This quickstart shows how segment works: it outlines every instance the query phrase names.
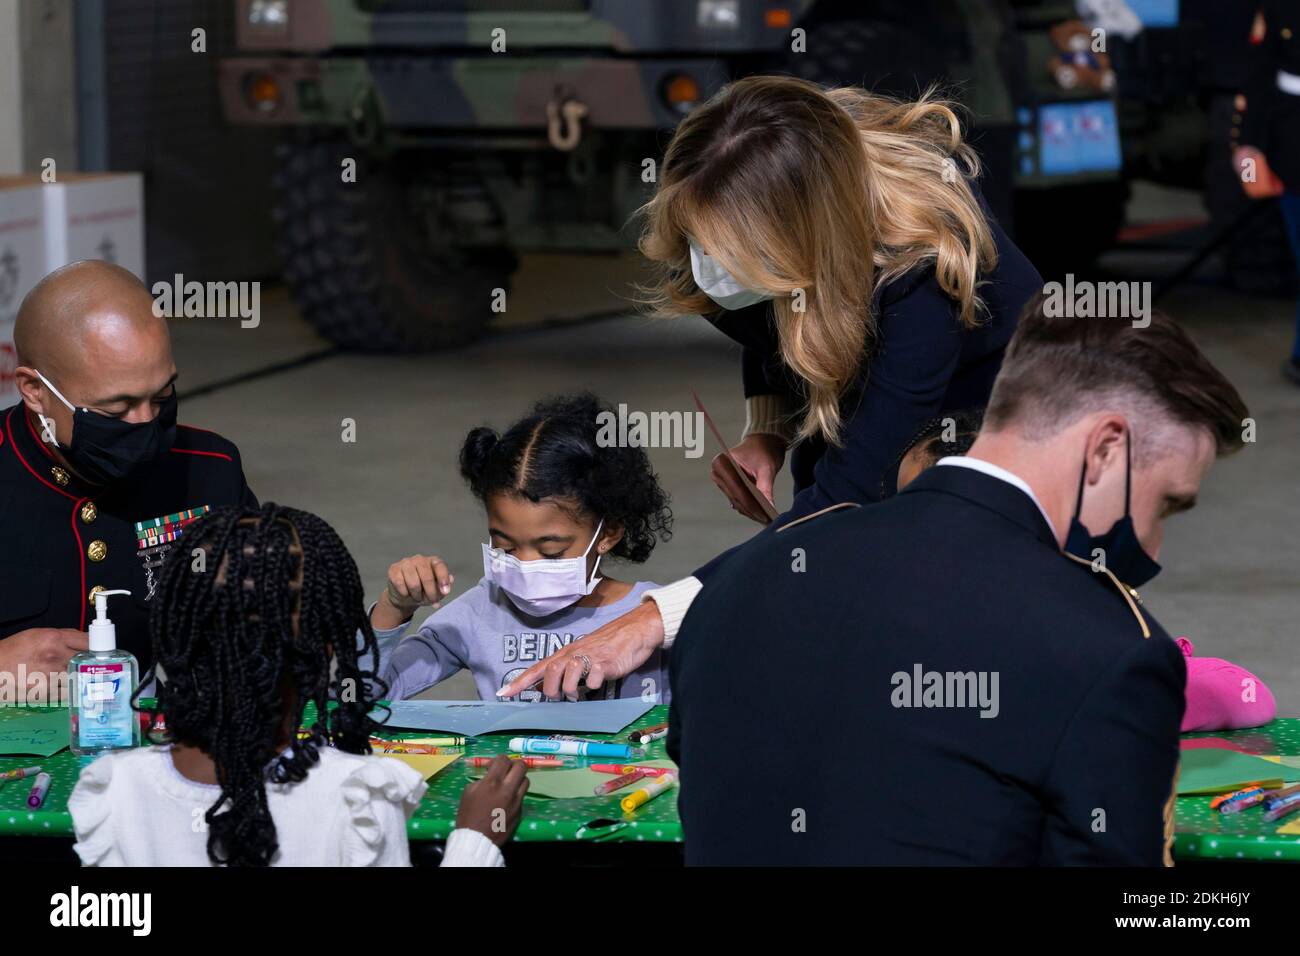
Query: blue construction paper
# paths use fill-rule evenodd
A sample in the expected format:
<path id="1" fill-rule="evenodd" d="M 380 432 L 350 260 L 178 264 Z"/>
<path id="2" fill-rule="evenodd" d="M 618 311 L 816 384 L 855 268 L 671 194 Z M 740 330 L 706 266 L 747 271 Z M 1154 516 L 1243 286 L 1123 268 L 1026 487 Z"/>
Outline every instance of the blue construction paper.
<path id="1" fill-rule="evenodd" d="M 535 702 L 410 700 L 396 701 L 387 705 L 392 713 L 386 716 L 382 705 L 371 716 L 391 729 L 434 730 L 469 736 L 508 731 L 541 730 L 562 732 L 617 733 L 645 714 L 656 702 L 636 698 L 574 702 Z"/>

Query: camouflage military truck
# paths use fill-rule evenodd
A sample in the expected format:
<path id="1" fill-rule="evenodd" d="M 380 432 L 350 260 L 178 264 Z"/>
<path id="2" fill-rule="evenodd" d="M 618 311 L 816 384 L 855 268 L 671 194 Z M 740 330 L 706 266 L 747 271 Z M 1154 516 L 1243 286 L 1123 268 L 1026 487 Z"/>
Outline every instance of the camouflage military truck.
<path id="1" fill-rule="evenodd" d="M 1089 256 L 1115 232 L 1123 202 L 1114 96 L 1091 80 L 1062 85 L 1053 75 L 1060 44 L 1052 29 L 1073 16 L 1072 4 L 989 0 L 285 0 L 236 0 L 238 55 L 223 59 L 219 70 L 223 106 L 230 123 L 282 126 L 275 213 L 286 280 L 308 320 L 337 344 L 369 350 L 429 349 L 464 343 L 483 329 L 494 290 L 506 288 L 519 251 L 618 251 L 635 242 L 629 218 L 652 190 L 654 168 L 675 122 L 732 78 L 756 72 L 788 72 L 826 83 L 856 83 L 907 95 L 938 81 L 969 107 L 976 142 L 993 172 L 988 198 L 1000 218 L 1043 233 L 1043 248 Z M 1054 216 L 1041 215 L 1050 191 Z"/>

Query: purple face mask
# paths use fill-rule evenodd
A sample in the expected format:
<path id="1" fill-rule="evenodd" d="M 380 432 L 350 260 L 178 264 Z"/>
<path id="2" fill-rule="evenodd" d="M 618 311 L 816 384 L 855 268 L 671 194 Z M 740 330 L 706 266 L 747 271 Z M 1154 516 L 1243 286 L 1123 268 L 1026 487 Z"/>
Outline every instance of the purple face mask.
<path id="1" fill-rule="evenodd" d="M 522 561 L 486 543 L 482 545 L 485 579 L 499 587 L 523 613 L 535 617 L 546 617 L 570 606 L 592 592 L 601 579 L 595 575 L 601 558 L 596 560 L 589 579 L 585 560 L 598 537 L 604 520 L 598 526 L 591 542 L 581 557 L 555 559 L 543 558 L 530 561 Z"/>

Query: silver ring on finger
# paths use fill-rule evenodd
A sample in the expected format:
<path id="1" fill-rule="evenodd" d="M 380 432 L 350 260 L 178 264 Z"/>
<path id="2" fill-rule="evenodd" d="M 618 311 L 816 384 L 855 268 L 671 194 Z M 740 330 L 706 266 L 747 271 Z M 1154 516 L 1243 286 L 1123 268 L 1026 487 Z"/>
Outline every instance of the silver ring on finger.
<path id="1" fill-rule="evenodd" d="M 579 679 L 585 679 L 589 674 L 592 668 L 592 664 L 588 656 L 584 655 L 577 655 L 577 658 L 583 662 L 583 669 Z"/>

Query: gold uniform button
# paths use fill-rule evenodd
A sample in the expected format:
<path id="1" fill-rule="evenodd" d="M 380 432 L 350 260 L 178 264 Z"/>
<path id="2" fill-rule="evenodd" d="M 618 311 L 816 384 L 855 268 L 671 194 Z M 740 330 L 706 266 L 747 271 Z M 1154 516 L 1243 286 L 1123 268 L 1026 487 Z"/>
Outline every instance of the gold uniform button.
<path id="1" fill-rule="evenodd" d="M 1284 27 L 1281 31 L 1281 37 L 1286 40 L 1290 40 L 1292 37 L 1292 30 L 1288 27 Z"/>
<path id="2" fill-rule="evenodd" d="M 80 508 L 80 515 L 82 522 L 88 524 L 94 522 L 97 518 L 98 514 L 96 505 L 92 502 L 88 501 Z"/>
<path id="3" fill-rule="evenodd" d="M 70 477 L 67 471 L 57 466 L 52 466 L 51 473 L 55 481 L 61 486 L 65 486 L 69 483 Z"/>
<path id="4" fill-rule="evenodd" d="M 87 555 L 92 562 L 100 562 L 106 558 L 108 551 L 106 543 L 102 540 L 97 539 L 91 542 L 87 549 Z"/>
<path id="5" fill-rule="evenodd" d="M 88 603 L 92 605 L 94 604 L 95 595 L 106 590 L 104 586 L 100 585 L 96 585 L 88 592 Z"/>

